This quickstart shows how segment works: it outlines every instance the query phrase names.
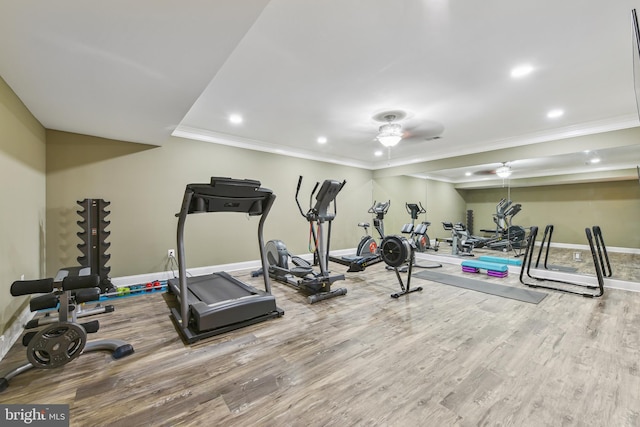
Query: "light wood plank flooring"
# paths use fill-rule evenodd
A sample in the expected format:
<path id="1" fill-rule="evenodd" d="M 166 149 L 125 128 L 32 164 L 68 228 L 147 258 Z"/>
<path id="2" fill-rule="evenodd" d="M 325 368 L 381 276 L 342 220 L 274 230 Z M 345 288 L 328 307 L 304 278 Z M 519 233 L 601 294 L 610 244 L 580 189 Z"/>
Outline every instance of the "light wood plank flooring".
<path id="1" fill-rule="evenodd" d="M 100 315 L 102 330 L 91 338 L 122 338 L 134 344 L 136 354 L 116 362 L 104 353 L 89 353 L 55 371 L 31 371 L 15 378 L 0 398 L 1 403 L 69 404 L 72 426 L 162 426 L 185 425 L 220 426 L 477 426 L 640 426 L 640 294 L 608 289 L 603 299 L 591 299 L 551 292 L 538 306 L 413 278 L 412 284 L 425 290 L 396 300 L 388 296 L 399 288 L 394 275 L 379 264 L 362 273 L 348 274 L 348 280 L 335 284 L 349 289 L 347 295 L 309 306 L 302 295 L 285 285 L 274 283 L 274 292 L 285 316 L 191 345 L 183 345 L 170 320 L 163 294 L 117 300 L 115 313 Z M 0 372 L 25 358 L 24 349 L 17 343 L 0 363 Z M 476 277 L 519 287 L 515 273 L 506 279 Z M 259 286 L 261 280 L 250 278 L 246 271 L 234 275 Z M 440 271 L 457 274 L 460 267 L 445 265 Z M 332 263 L 333 271 L 342 271 L 344 267 Z"/>

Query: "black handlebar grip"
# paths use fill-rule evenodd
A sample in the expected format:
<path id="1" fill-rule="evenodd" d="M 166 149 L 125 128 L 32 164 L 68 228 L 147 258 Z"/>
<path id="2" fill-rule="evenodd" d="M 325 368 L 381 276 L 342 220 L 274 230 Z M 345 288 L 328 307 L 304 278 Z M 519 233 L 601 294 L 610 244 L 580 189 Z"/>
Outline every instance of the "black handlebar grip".
<path id="1" fill-rule="evenodd" d="M 99 287 L 100 281 L 99 275 L 88 275 L 86 276 L 68 276 L 63 279 L 62 284 L 62 289 L 65 291 L 80 289 L 89 288 Z"/>
<path id="2" fill-rule="evenodd" d="M 54 278 L 47 278 L 46 279 L 42 279 L 22 281 L 16 281 L 11 285 L 10 292 L 12 296 L 17 296 L 40 293 L 48 293 L 53 291 Z"/>
<path id="3" fill-rule="evenodd" d="M 55 308 L 58 304 L 59 300 L 57 295 L 53 293 L 49 293 L 47 294 L 34 297 L 30 300 L 30 311 L 33 312 L 40 310 Z"/>
<path id="4" fill-rule="evenodd" d="M 100 288 L 89 288 L 77 290 L 75 294 L 75 299 L 77 303 L 84 303 L 94 301 L 98 301 L 100 298 Z"/>

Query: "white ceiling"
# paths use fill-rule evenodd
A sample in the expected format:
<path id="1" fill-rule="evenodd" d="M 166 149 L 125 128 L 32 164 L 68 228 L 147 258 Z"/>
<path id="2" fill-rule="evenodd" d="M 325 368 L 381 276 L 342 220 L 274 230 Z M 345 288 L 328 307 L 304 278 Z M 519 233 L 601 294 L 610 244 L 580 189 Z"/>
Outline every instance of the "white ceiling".
<path id="1" fill-rule="evenodd" d="M 640 0 L 540 0 L 532 3 L 509 0 L 466 1 L 446 0 L 203 0 L 179 2 L 151 0 L 92 2 L 76 0 L 0 0 L 0 74 L 46 128 L 135 142 L 160 145 L 172 135 L 376 169 L 638 126 L 633 76 L 631 8 L 640 8 Z M 583 160 L 584 152 L 557 158 L 495 159 L 498 163 L 430 172 L 429 176 L 454 182 L 480 178 L 478 172 L 497 167 L 500 161 L 508 161 L 521 177 L 558 173 Z M 383 148 L 374 138 L 381 123 L 372 117 L 389 110 L 403 110 L 407 116 L 401 123 L 406 135 L 399 145 L 379 158 L 373 154 Z M 607 147 L 608 162 L 599 167 L 617 169 L 640 163 L 640 149 Z M 516 80 L 509 75 L 512 68 L 526 62 L 534 68 L 530 75 Z M 546 117 L 548 110 L 561 107 L 566 114 L 553 120 Z M 245 121 L 237 126 L 228 122 L 229 114 L 241 114 Z M 321 135 L 329 140 L 323 146 L 315 141 Z"/>

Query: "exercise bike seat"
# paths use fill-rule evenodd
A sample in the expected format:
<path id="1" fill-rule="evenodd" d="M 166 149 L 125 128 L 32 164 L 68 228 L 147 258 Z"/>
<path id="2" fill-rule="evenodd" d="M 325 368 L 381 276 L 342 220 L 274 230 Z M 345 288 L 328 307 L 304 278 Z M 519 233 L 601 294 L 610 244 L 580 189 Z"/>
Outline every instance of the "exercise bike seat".
<path id="1" fill-rule="evenodd" d="M 365 229 L 370 227 L 370 223 L 363 222 L 356 224 L 360 227 L 366 228 Z"/>
<path id="2" fill-rule="evenodd" d="M 427 222 L 427 223 L 424 222 L 416 226 L 413 232 L 417 235 L 421 235 L 421 236 L 426 234 L 428 226 L 431 224 Z"/>
<path id="3" fill-rule="evenodd" d="M 404 224 L 401 230 L 401 233 L 406 234 L 410 234 L 412 233 L 414 229 L 414 225 L 410 223 L 406 223 L 408 224 Z"/>

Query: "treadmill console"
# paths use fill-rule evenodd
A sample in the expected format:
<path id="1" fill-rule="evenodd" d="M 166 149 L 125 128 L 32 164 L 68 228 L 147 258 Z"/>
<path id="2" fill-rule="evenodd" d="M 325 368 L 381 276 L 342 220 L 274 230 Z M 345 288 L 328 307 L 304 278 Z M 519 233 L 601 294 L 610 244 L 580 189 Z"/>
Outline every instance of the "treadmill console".
<path id="1" fill-rule="evenodd" d="M 186 192 L 191 194 L 187 214 L 197 213 L 216 212 L 236 212 L 247 213 L 253 216 L 262 214 L 265 207 L 265 201 L 273 196 L 272 190 L 260 187 L 260 181 L 244 179 L 235 179 L 223 177 L 212 177 L 210 184 L 202 183 L 188 184 Z"/>
<path id="2" fill-rule="evenodd" d="M 322 185 L 316 197 L 316 203 L 313 209 L 317 214 L 318 217 L 327 220 L 334 220 L 335 214 L 328 214 L 328 208 L 331 202 L 334 201 L 337 195 L 343 187 L 344 183 L 334 180 L 325 180 Z"/>

